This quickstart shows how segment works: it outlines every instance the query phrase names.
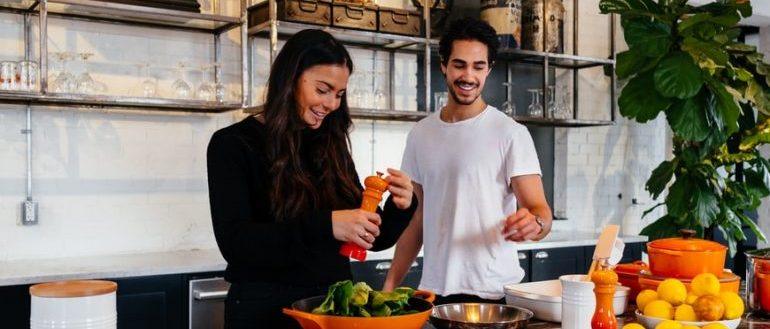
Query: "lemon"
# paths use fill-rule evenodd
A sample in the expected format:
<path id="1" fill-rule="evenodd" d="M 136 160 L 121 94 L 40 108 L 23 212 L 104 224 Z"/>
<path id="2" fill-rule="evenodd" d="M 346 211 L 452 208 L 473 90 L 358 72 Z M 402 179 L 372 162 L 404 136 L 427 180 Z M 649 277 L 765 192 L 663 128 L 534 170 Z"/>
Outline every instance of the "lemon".
<path id="1" fill-rule="evenodd" d="M 696 314 L 701 321 L 717 321 L 721 320 L 724 314 L 725 309 L 725 305 L 719 297 L 711 295 L 706 295 L 699 297 L 693 305 L 693 310 L 694 308 Z"/>
<path id="2" fill-rule="evenodd" d="M 680 281 L 676 279 L 666 279 L 658 286 L 657 291 L 659 298 L 668 302 L 674 306 L 677 306 L 685 302 L 687 295 L 687 289 L 685 285 Z"/>
<path id="3" fill-rule="evenodd" d="M 659 323 L 659 324 L 655 326 L 655 329 L 680 329 L 682 328 L 682 324 L 676 321 L 668 320 L 666 320 Z"/>
<path id="4" fill-rule="evenodd" d="M 720 292 L 719 296 L 723 303 L 725 307 L 725 311 L 723 317 L 730 320 L 739 318 L 743 315 L 744 311 L 744 305 L 743 301 L 739 295 L 733 292 Z"/>
<path id="5" fill-rule="evenodd" d="M 705 295 L 719 295 L 720 289 L 720 283 L 718 278 L 714 274 L 710 273 L 702 273 L 693 278 L 690 286 L 692 294 L 699 297 Z"/>
<path id="6" fill-rule="evenodd" d="M 700 296 L 693 295 L 691 292 L 689 295 L 688 293 L 686 300 L 685 299 L 685 304 L 690 305 L 694 304 L 697 299 Z"/>
<path id="7" fill-rule="evenodd" d="M 643 326 L 637 323 L 630 323 L 623 326 L 622 329 L 645 329 Z"/>
<path id="8" fill-rule="evenodd" d="M 697 326 L 691 325 L 685 325 L 681 328 L 684 329 L 702 329 Z"/>
<path id="9" fill-rule="evenodd" d="M 666 301 L 662 300 L 656 300 L 649 303 L 645 306 L 643 314 L 646 316 L 664 319 L 670 320 L 673 319 L 674 314 L 674 310 L 672 305 Z"/>
<path id="10" fill-rule="evenodd" d="M 678 321 L 685 321 L 692 322 L 699 321 L 692 306 L 685 304 L 681 305 L 676 307 L 675 312 L 674 319 Z"/>
<path id="11" fill-rule="evenodd" d="M 705 329 L 729 329 L 727 326 L 721 323 L 710 323 L 700 328 Z"/>
<path id="12" fill-rule="evenodd" d="M 636 300 L 637 308 L 643 311 L 645 307 L 648 303 L 658 299 L 658 295 L 656 291 L 648 289 L 642 291 L 637 295 Z"/>

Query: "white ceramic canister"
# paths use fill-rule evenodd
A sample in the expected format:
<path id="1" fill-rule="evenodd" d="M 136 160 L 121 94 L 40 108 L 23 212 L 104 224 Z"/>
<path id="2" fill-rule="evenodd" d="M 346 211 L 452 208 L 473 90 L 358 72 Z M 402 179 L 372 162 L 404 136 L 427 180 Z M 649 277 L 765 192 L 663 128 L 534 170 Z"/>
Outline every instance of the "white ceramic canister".
<path id="1" fill-rule="evenodd" d="M 30 287 L 31 305 L 30 329 L 115 329 L 117 324 L 116 297 L 117 284 L 109 281 L 89 280 L 82 281 L 66 281 L 38 284 Z"/>
<path id="2" fill-rule="evenodd" d="M 591 320 L 595 310 L 595 305 L 596 301 L 594 291 L 594 283 L 590 281 L 584 281 L 585 275 L 564 275 L 559 278 L 562 285 L 562 318 L 561 316 L 562 329 L 591 329 Z"/>

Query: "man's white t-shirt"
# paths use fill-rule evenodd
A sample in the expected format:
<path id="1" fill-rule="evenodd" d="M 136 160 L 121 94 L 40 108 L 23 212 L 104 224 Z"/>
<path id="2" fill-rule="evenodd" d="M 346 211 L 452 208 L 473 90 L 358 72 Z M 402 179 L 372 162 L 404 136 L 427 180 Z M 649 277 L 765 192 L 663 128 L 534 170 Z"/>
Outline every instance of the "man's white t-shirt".
<path id="1" fill-rule="evenodd" d="M 426 289 L 445 296 L 453 294 L 471 294 L 487 299 L 500 299 L 504 297 L 504 284 L 519 283 L 525 274 L 519 263 L 516 243 L 504 240 L 502 233 L 504 219 L 517 210 L 516 198 L 510 187 L 510 178 L 521 175 L 542 174 L 532 138 L 525 127 L 491 106 L 487 106 L 485 110 L 475 117 L 455 123 L 448 123 L 441 120 L 438 112 L 417 123 L 409 134 L 401 168 L 423 187 L 423 247 L 424 261 L 420 289 Z"/>

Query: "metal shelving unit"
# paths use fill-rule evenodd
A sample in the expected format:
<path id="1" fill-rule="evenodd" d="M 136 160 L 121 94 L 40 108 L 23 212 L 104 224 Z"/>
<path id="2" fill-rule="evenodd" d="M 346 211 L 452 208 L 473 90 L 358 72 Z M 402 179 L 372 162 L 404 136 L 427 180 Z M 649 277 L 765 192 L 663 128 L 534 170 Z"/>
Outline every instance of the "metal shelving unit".
<path id="1" fill-rule="evenodd" d="M 269 20 L 249 28 L 247 32 L 249 43 L 246 56 L 248 64 L 252 62 L 251 42 L 256 38 L 260 37 L 269 39 L 270 55 L 270 62 L 265 65 L 271 65 L 277 53 L 277 46 L 278 40 L 286 38 L 301 30 L 310 28 L 325 30 L 347 45 L 365 49 L 388 52 L 390 59 L 390 73 L 395 70 L 394 60 L 396 52 L 423 53 L 425 57 L 423 82 L 425 89 L 424 96 L 426 107 L 430 105 L 431 95 L 430 87 L 431 43 L 430 28 L 426 28 L 422 37 L 409 36 L 341 28 L 278 20 L 276 0 L 267 0 L 269 8 Z M 366 119 L 402 121 L 418 121 L 430 114 L 425 107 L 415 111 L 401 111 L 393 109 L 395 98 L 393 91 L 396 83 L 394 74 L 389 74 L 389 96 L 387 109 L 361 109 L 351 108 L 351 117 Z M 259 105 L 253 104 L 251 95 L 246 95 L 247 113 L 255 113 L 261 110 Z M 423 6 L 424 27 L 430 27 L 430 8 Z M 243 81 L 250 91 L 252 87 L 251 70 L 249 70 L 248 79 Z M 245 17 L 243 21 L 249 21 Z"/>
<path id="2" fill-rule="evenodd" d="M 610 31 L 609 59 L 580 56 L 578 52 L 578 36 L 579 28 L 578 0 L 572 0 L 572 54 L 543 52 L 538 51 L 515 49 L 501 49 L 498 54 L 500 59 L 509 60 L 506 64 L 508 86 L 506 92 L 506 100 L 511 102 L 511 71 L 509 65 L 510 61 L 535 64 L 543 66 L 542 87 L 542 103 L 544 107 L 548 104 L 551 67 L 572 70 L 572 94 L 573 102 L 571 119 L 551 117 L 549 109 L 545 108 L 542 117 L 522 116 L 515 116 L 514 119 L 523 123 L 544 126 L 571 127 L 581 127 L 614 125 L 616 116 L 616 104 L 615 100 L 616 88 L 616 78 L 614 74 L 616 62 L 615 31 L 615 15 L 611 13 L 609 17 Z M 612 68 L 610 87 L 611 103 L 610 107 L 609 120 L 589 120 L 579 118 L 578 104 L 579 84 L 578 71 L 582 69 L 600 67 L 608 66 Z M 549 24 L 554 23 L 549 19 L 543 19 L 543 41 L 542 49 L 548 49 L 547 44 Z M 543 5 L 543 12 L 541 17 L 547 17 L 547 6 Z"/>
<path id="3" fill-rule="evenodd" d="M 241 42 L 245 44 L 246 23 L 243 19 L 244 15 L 240 17 L 223 16 L 99 1 L 89 0 L 0 0 L 0 12 L 10 12 L 23 15 L 25 54 L 25 59 L 31 59 L 32 19 L 37 19 L 39 23 L 38 41 L 40 50 L 38 55 L 40 91 L 32 92 L 0 91 L 0 102 L 26 104 L 30 106 L 43 105 L 82 107 L 118 108 L 196 112 L 221 112 L 243 108 L 243 101 L 238 103 L 156 98 L 145 98 L 125 96 L 68 94 L 51 93 L 48 89 L 48 17 L 53 17 L 94 22 L 118 24 L 187 31 L 210 34 L 214 42 L 214 62 L 218 62 L 222 57 L 220 35 L 235 28 L 240 27 L 242 31 Z M 221 71 L 217 68 L 214 75 L 216 84 L 221 80 Z M 241 0 L 242 12 L 245 12 L 246 0 Z"/>

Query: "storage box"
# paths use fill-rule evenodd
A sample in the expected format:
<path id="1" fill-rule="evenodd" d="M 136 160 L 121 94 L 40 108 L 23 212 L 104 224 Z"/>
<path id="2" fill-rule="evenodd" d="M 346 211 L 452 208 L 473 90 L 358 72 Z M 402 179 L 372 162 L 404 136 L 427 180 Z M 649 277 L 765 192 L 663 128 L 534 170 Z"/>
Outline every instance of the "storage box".
<path id="1" fill-rule="evenodd" d="M 379 26 L 378 29 L 380 32 L 397 34 L 415 36 L 423 36 L 422 27 L 423 23 L 421 15 L 418 11 L 411 11 L 400 9 L 380 7 L 378 13 Z"/>
<path id="2" fill-rule="evenodd" d="M 332 11 L 330 0 L 276 0 L 277 8 L 277 20 L 314 24 L 327 26 L 331 24 Z M 249 28 L 268 21 L 269 17 L 268 0 L 254 6 L 249 9 Z"/>
<path id="3" fill-rule="evenodd" d="M 352 4 L 348 2 L 344 2 L 334 1 L 332 4 L 332 25 L 337 27 L 373 31 L 377 31 L 377 6 L 365 4 L 365 5 Z"/>

